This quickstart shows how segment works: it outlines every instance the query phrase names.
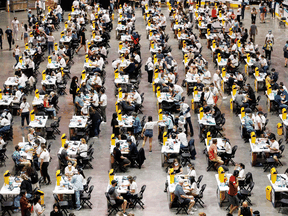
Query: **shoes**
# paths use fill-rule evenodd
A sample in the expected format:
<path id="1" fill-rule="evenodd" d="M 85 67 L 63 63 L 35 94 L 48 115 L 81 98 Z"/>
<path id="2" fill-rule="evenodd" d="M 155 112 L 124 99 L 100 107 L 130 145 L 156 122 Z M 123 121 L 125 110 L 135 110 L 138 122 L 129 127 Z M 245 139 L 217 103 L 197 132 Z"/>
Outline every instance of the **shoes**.
<path id="1" fill-rule="evenodd" d="M 228 213 L 227 216 L 234 216 L 230 213 Z"/>
<path id="2" fill-rule="evenodd" d="M 51 180 L 50 182 L 46 183 L 46 185 L 48 185 L 52 184 Z"/>
<path id="3" fill-rule="evenodd" d="M 20 212 L 20 211 L 19 207 L 18 209 L 14 209 L 13 212 L 16 213 Z"/>
<path id="4" fill-rule="evenodd" d="M 193 215 L 194 213 L 195 212 L 191 211 L 187 213 L 190 215 Z"/>
<path id="5" fill-rule="evenodd" d="M 77 209 L 76 207 L 76 211 L 78 211 L 82 208 L 81 204 Z"/>
<path id="6" fill-rule="evenodd" d="M 192 207 L 193 212 L 194 211 L 197 211 L 197 208 Z"/>
<path id="7" fill-rule="evenodd" d="M 152 153 L 152 150 L 148 151 L 151 153 Z"/>

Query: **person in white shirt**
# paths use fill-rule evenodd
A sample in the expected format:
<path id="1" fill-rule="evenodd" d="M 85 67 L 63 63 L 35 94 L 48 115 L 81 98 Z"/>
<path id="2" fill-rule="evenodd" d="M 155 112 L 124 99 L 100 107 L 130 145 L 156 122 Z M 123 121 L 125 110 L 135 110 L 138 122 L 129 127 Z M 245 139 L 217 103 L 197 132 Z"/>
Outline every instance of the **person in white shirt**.
<path id="1" fill-rule="evenodd" d="M 75 6 L 73 7 L 79 9 L 79 1 L 78 0 L 74 0 L 72 5 Z"/>
<path id="2" fill-rule="evenodd" d="M 4 109 L 4 110 L 1 116 L 3 117 L 7 116 L 7 118 L 11 123 L 12 119 L 12 116 L 10 112 L 9 113 L 9 109 Z"/>
<path id="3" fill-rule="evenodd" d="M 100 46 L 100 53 L 102 56 L 103 57 L 107 57 L 107 51 L 105 47 L 104 46 Z"/>
<path id="4" fill-rule="evenodd" d="M 140 55 L 136 52 L 138 51 L 134 51 L 133 53 L 135 62 L 135 64 L 139 64 L 141 61 Z"/>
<path id="5" fill-rule="evenodd" d="M 168 78 L 169 82 L 173 84 L 175 84 L 175 80 L 176 78 L 174 73 L 172 72 L 174 71 L 169 71 Z"/>
<path id="6" fill-rule="evenodd" d="M 0 129 L 0 134 L 1 134 L 9 130 L 10 130 L 10 126 L 11 122 L 9 121 L 7 116 L 3 117 L 2 116 L 0 117 L 1 121 L 1 125 L 2 127 Z"/>
<path id="7" fill-rule="evenodd" d="M 41 162 L 40 163 L 40 170 L 43 176 L 44 183 L 45 181 L 46 183 L 46 185 L 52 184 L 51 183 L 50 177 L 48 173 L 48 169 L 50 158 L 50 154 L 48 150 L 47 151 L 46 146 L 45 144 L 41 144 L 42 154 L 41 152 L 39 159 L 40 157 Z M 46 178 L 47 179 L 47 183 L 46 180 Z"/>
<path id="8" fill-rule="evenodd" d="M 262 118 L 263 112 L 261 111 L 259 111 L 256 116 L 254 122 L 254 128 L 256 132 L 256 136 L 259 137 L 260 137 L 263 132 L 263 127 Z"/>
<path id="9" fill-rule="evenodd" d="M 128 177 L 129 185 L 129 190 L 127 194 L 127 199 L 131 205 L 132 204 L 134 203 L 132 202 L 133 200 L 134 199 L 137 197 L 138 189 L 137 184 L 135 180 L 132 176 L 128 176 L 127 179 Z"/>
<path id="10" fill-rule="evenodd" d="M 219 69 L 215 71 L 217 72 L 215 74 L 214 72 L 213 79 L 214 86 L 218 88 L 219 91 L 221 88 L 221 83 L 220 70 Z"/>
<path id="11" fill-rule="evenodd" d="M 245 165 L 243 163 L 239 163 L 238 165 L 237 163 L 234 169 L 234 170 L 238 170 L 239 171 L 239 175 L 238 175 L 237 179 L 242 181 L 245 180 Z M 240 181 L 239 184 L 240 186 Z"/>
<path id="12" fill-rule="evenodd" d="M 206 86 L 204 96 L 204 100 L 206 101 L 208 106 L 212 107 L 214 105 L 213 94 L 210 90 L 208 86 L 207 88 Z"/>
<path id="13" fill-rule="evenodd" d="M 18 40 L 16 41 L 20 40 L 18 38 L 18 34 L 20 26 L 19 19 L 18 21 L 17 17 L 13 17 L 15 18 L 12 20 L 13 33 L 14 39 Z"/>
<path id="14" fill-rule="evenodd" d="M 197 186 L 197 184 L 195 178 L 196 177 L 191 177 L 190 180 L 191 188 L 190 189 L 191 193 L 193 196 L 197 196 L 199 194 L 199 190 Z"/>
<path id="15" fill-rule="evenodd" d="M 104 15 L 103 13 L 102 19 L 104 19 L 105 23 L 109 23 L 110 21 L 109 15 L 106 13 Z"/>
<path id="16" fill-rule="evenodd" d="M 177 136 L 177 137 L 180 142 L 180 149 L 187 148 L 188 146 L 188 141 L 186 135 L 183 131 L 182 128 L 180 128 L 178 129 L 179 133 Z"/>
<path id="17" fill-rule="evenodd" d="M 194 177 L 196 179 L 197 176 L 195 168 L 192 164 L 188 164 L 187 169 L 188 169 L 188 173 L 186 177 L 190 178 L 188 177 Z"/>
<path id="18" fill-rule="evenodd" d="M 188 126 L 189 124 L 190 132 L 190 136 L 193 137 L 194 133 L 194 132 L 191 120 L 190 107 L 182 98 L 182 101 L 180 101 L 180 112 L 184 115 L 186 122 L 185 126 L 184 124 L 186 134 L 188 134 Z"/>
<path id="19" fill-rule="evenodd" d="M 235 42 L 233 41 L 232 40 L 231 51 L 232 51 L 236 52 L 237 50 L 237 46 Z"/>
<path id="20" fill-rule="evenodd" d="M 132 93 L 133 95 L 133 99 L 132 99 L 135 104 L 134 103 L 135 107 L 136 112 L 137 111 L 141 105 L 142 101 L 140 94 L 135 90 L 137 89 L 134 89 Z"/>
<path id="21" fill-rule="evenodd" d="M 36 198 L 34 200 L 34 208 L 33 206 L 34 214 L 36 216 L 45 216 L 44 212 L 45 210 L 44 206 L 42 209 L 40 196 L 36 196 Z"/>
<path id="22" fill-rule="evenodd" d="M 211 82 L 211 74 L 209 70 L 208 71 L 206 65 L 205 68 L 203 70 L 203 75 L 201 77 L 202 79 L 201 80 L 204 85 L 209 85 Z"/>
<path id="23" fill-rule="evenodd" d="M 173 85 L 171 85 L 172 90 L 176 91 L 174 92 L 178 91 L 180 94 L 181 96 L 184 91 L 182 87 L 176 84 Z"/>
<path id="24" fill-rule="evenodd" d="M 102 89 L 100 89 L 100 94 L 101 94 L 99 103 L 100 105 L 101 115 L 103 119 L 104 125 L 106 122 L 106 115 L 107 99 L 107 94 L 106 96 L 105 91 L 102 87 Z"/>
<path id="25" fill-rule="evenodd" d="M 62 22 L 62 8 L 60 4 L 58 2 L 56 9 L 55 8 L 55 13 L 58 18 L 58 21 L 61 22 Z"/>
<path id="26" fill-rule="evenodd" d="M 275 134 L 271 133 L 268 138 L 269 142 L 269 145 L 266 146 L 268 147 L 270 151 L 270 155 L 273 156 L 273 157 L 277 163 L 278 161 L 278 157 L 280 153 L 279 146 L 280 148 L 278 141 L 277 143 Z"/>
<path id="27" fill-rule="evenodd" d="M 265 45 L 268 40 L 272 41 L 273 45 L 274 43 L 274 35 L 272 34 L 272 30 L 269 30 L 268 33 L 265 38 Z"/>
<path id="28" fill-rule="evenodd" d="M 67 177 L 72 177 L 74 174 L 75 168 L 76 167 L 72 166 L 72 161 L 68 161 L 67 165 L 68 164 L 65 168 L 64 171 L 64 172 Z"/>
<path id="29" fill-rule="evenodd" d="M 94 108 L 97 108 L 99 105 L 99 97 L 97 92 L 92 90 L 91 90 L 93 95 L 92 100 L 92 104 Z"/>
<path id="30" fill-rule="evenodd" d="M 20 106 L 21 121 L 22 129 L 24 126 L 24 121 L 26 118 L 27 125 L 29 125 L 29 118 L 30 106 L 28 102 L 26 100 L 26 96 L 25 98 L 24 96 L 23 101 Z"/>
<path id="31" fill-rule="evenodd" d="M 19 89 L 27 87 L 26 86 L 26 84 L 27 78 L 24 74 L 23 72 L 21 75 L 21 76 L 18 81 L 18 87 Z"/>
<path id="32" fill-rule="evenodd" d="M 142 130 L 141 136 L 143 137 L 144 135 L 144 139 L 142 144 L 142 148 L 144 148 L 145 144 L 145 143 L 147 140 L 148 137 L 149 139 L 149 152 L 152 152 L 152 146 L 153 132 L 153 128 L 157 125 L 159 121 L 157 122 L 153 122 L 152 117 L 153 116 L 148 116 L 148 122 L 146 122 Z"/>
<path id="33" fill-rule="evenodd" d="M 56 73 L 55 78 L 56 76 L 56 81 L 57 83 L 61 83 L 62 81 L 62 74 L 60 70 Z"/>
<path id="34" fill-rule="evenodd" d="M 60 67 L 61 67 L 65 68 L 66 67 L 66 63 L 64 58 L 61 57 L 63 56 L 58 56 L 58 60 Z"/>
<path id="35" fill-rule="evenodd" d="M 265 59 L 264 55 L 261 55 L 260 61 L 261 67 L 262 68 L 264 73 L 267 73 L 268 66 L 266 58 Z"/>

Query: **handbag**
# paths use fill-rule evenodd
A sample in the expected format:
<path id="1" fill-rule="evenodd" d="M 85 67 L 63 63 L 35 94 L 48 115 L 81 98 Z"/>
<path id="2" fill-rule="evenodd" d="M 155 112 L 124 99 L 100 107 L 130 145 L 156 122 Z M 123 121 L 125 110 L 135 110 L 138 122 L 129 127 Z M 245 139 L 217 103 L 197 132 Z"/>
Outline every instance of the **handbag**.
<path id="1" fill-rule="evenodd" d="M 15 57 L 15 52 L 13 52 L 13 57 Z"/>
<path id="2" fill-rule="evenodd" d="M 14 37 L 12 40 L 12 45 L 16 44 L 15 43 Z"/>

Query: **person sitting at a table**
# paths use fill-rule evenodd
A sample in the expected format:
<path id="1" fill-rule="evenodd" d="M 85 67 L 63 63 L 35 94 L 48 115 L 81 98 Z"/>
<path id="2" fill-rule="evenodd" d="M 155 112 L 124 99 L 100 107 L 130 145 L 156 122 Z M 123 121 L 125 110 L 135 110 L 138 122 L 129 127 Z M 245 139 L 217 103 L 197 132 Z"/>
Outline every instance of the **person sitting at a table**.
<path id="1" fill-rule="evenodd" d="M 246 130 L 250 137 L 251 132 L 255 132 L 254 128 L 254 124 L 251 118 L 252 114 L 251 112 L 247 112 L 246 110 L 246 113 L 244 117 L 243 116 L 244 124 L 244 128 L 246 128 Z"/>
<path id="2" fill-rule="evenodd" d="M 176 139 L 179 133 L 177 127 L 177 125 L 173 125 L 173 129 L 168 135 L 169 138 L 172 139 Z M 186 135 L 184 132 L 185 136 L 186 138 Z"/>
<path id="3" fill-rule="evenodd" d="M 198 189 L 196 180 L 194 176 L 191 176 L 190 178 L 190 182 L 191 186 L 190 191 L 191 195 L 195 196 L 194 197 L 199 195 L 199 189 Z"/>
<path id="4" fill-rule="evenodd" d="M 137 198 L 138 189 L 137 184 L 135 180 L 132 176 L 128 176 L 127 178 L 129 182 L 129 189 L 125 195 L 125 199 L 129 201 L 129 205 L 132 205 L 133 203 L 133 199 Z"/>
<path id="5" fill-rule="evenodd" d="M 213 93 L 211 92 L 209 87 L 207 87 L 205 88 L 204 99 L 209 107 L 211 108 L 214 104 L 213 95 Z"/>
<path id="6" fill-rule="evenodd" d="M 284 97 L 284 100 L 287 101 L 288 99 L 288 94 L 286 90 L 284 89 L 283 85 L 280 85 L 279 88 L 279 90 Z"/>
<path id="7" fill-rule="evenodd" d="M 4 95 L 12 95 L 12 87 L 7 85 L 7 86 L 4 87 L 3 91 Z"/>
<path id="8" fill-rule="evenodd" d="M 63 148 L 60 154 L 60 157 L 62 161 L 64 164 L 64 166 L 67 166 L 68 165 L 68 161 L 72 161 L 73 166 L 75 167 L 77 166 L 77 162 L 76 159 L 71 159 L 68 155 L 67 151 L 69 146 L 68 143 L 65 143 Z"/>
<path id="9" fill-rule="evenodd" d="M 210 114 L 212 111 L 210 107 L 208 106 L 206 101 L 203 101 L 203 108 L 204 114 Z"/>
<path id="10" fill-rule="evenodd" d="M 28 132 L 29 131 L 27 138 L 29 143 L 30 142 L 34 142 L 36 138 L 36 136 L 34 128 L 29 128 Z"/>
<path id="11" fill-rule="evenodd" d="M 222 121 L 222 115 L 220 110 L 217 105 L 216 103 L 213 107 L 212 112 L 212 117 L 214 118 L 217 125 L 221 123 L 220 122 Z"/>
<path id="12" fill-rule="evenodd" d="M 224 163 L 221 159 L 217 154 L 217 139 L 213 139 L 212 142 L 211 147 L 210 145 L 208 152 L 210 162 L 211 161 L 215 163 L 214 166 L 217 171 L 219 166 L 224 164 Z"/>
<path id="13" fill-rule="evenodd" d="M 249 103 L 244 102 L 246 101 L 245 95 L 244 97 L 243 92 L 244 91 L 240 90 L 236 93 L 235 98 L 235 103 L 240 107 L 248 108 L 249 107 Z"/>
<path id="14" fill-rule="evenodd" d="M 85 139 L 83 138 L 80 139 L 81 142 L 78 149 L 77 154 L 77 163 L 81 165 L 83 163 L 79 163 L 82 162 L 82 159 L 87 157 L 88 146 Z"/>
<path id="15" fill-rule="evenodd" d="M 83 191 L 83 179 L 84 179 L 82 175 L 80 174 L 81 170 L 80 169 L 76 169 L 73 176 L 72 177 L 71 181 L 70 182 L 72 185 L 74 189 L 75 193 L 75 199 L 76 209 L 74 210 L 78 211 L 83 207 L 80 204 L 81 200 L 80 199 L 81 192 Z"/>
<path id="16" fill-rule="evenodd" d="M 190 214 L 194 214 L 193 210 L 194 211 L 198 210 L 197 209 L 192 207 L 195 205 L 194 197 L 193 196 L 189 196 L 184 192 L 183 187 L 184 179 L 181 178 L 176 186 L 174 193 L 175 197 L 177 197 L 179 202 L 182 204 L 180 205 L 186 206 L 184 205 L 189 205 L 188 209 L 188 213 Z"/>
<path id="17" fill-rule="evenodd" d="M 174 96 L 173 94 L 174 98 L 173 96 L 174 101 L 178 102 L 181 101 L 182 97 L 181 92 L 180 93 L 179 89 L 175 89 L 174 92 Z"/>
<path id="18" fill-rule="evenodd" d="M 250 85 L 246 85 L 248 86 L 244 87 L 244 91 L 245 90 L 247 94 L 247 98 L 249 105 L 250 106 L 256 103 L 256 98 L 255 93 L 251 86 Z"/>
<path id="19" fill-rule="evenodd" d="M 11 126 L 10 127 L 11 123 L 8 119 L 8 116 L 7 115 L 4 117 L 1 116 L 0 118 L 1 122 L 1 126 L 2 126 L 0 129 L 0 134 L 2 134 L 9 130 L 10 130 Z"/>
<path id="20" fill-rule="evenodd" d="M 167 128 L 167 134 L 168 134 L 172 132 L 174 123 L 173 122 L 173 118 L 169 112 L 167 111 L 164 112 L 163 120 Z"/>
<path id="21" fill-rule="evenodd" d="M 72 161 L 68 161 L 68 165 L 66 166 L 64 170 L 64 174 L 68 177 L 72 177 L 74 175 L 74 171 L 76 170 L 74 166 L 72 166 Z"/>
<path id="22" fill-rule="evenodd" d="M 120 146 L 120 143 L 118 142 L 117 141 L 116 145 L 113 150 L 114 159 L 121 165 L 121 169 L 124 171 L 126 171 L 126 167 L 130 165 L 131 164 L 130 160 L 129 160 L 125 157 L 122 155 L 120 148 L 119 150 Z"/>
<path id="23" fill-rule="evenodd" d="M 108 191 L 108 193 L 110 200 L 111 204 L 114 205 L 121 206 L 122 209 L 124 214 L 125 214 L 127 204 L 127 200 L 126 200 L 121 196 L 119 196 L 119 195 L 116 188 L 118 184 L 116 180 L 112 180 L 111 183 L 111 187 Z"/>
<path id="24" fill-rule="evenodd" d="M 135 143 L 133 143 L 131 138 L 129 137 L 127 140 L 127 142 L 129 146 L 129 152 L 127 156 L 127 157 L 131 162 L 130 168 L 131 166 L 131 168 L 134 167 L 135 160 L 137 159 L 138 155 L 138 151 L 136 146 Z"/>
<path id="25" fill-rule="evenodd" d="M 140 94 L 138 93 L 136 89 L 133 89 L 132 93 L 133 97 L 132 96 L 132 101 L 135 106 L 135 110 L 137 111 L 141 105 L 142 101 Z"/>
<path id="26" fill-rule="evenodd" d="M 47 93 L 44 97 L 43 103 L 44 107 L 46 110 L 46 111 L 51 112 L 52 110 L 54 118 L 54 119 L 58 119 L 56 117 L 56 109 L 52 106 L 49 105 L 48 97 Z"/>
<path id="27" fill-rule="evenodd" d="M 59 67 L 64 68 L 66 67 L 66 63 L 64 58 L 63 57 L 58 55 L 57 63 L 58 62 L 59 63 Z"/>
<path id="28" fill-rule="evenodd" d="M 237 163 L 234 169 L 234 170 L 238 170 L 239 172 L 239 176 L 237 178 L 239 182 L 239 186 L 243 185 L 242 184 L 242 182 L 244 186 L 245 174 L 245 165 L 243 163 L 239 163 L 238 165 Z"/>
<path id="29" fill-rule="evenodd" d="M 202 83 L 200 79 L 197 79 L 197 82 L 195 86 L 196 86 L 198 91 L 203 91 L 204 86 L 205 87 L 203 83 Z"/>
<path id="30" fill-rule="evenodd" d="M 279 89 L 279 85 L 274 81 L 272 80 L 270 81 L 271 89 L 274 90 L 278 90 Z"/>
<path id="31" fill-rule="evenodd" d="M 18 81 L 19 82 L 15 81 L 18 83 L 18 87 L 19 89 L 27 87 L 26 86 L 26 81 L 28 80 L 26 75 L 22 72 L 21 71 L 21 75 Z"/>
<path id="32" fill-rule="evenodd" d="M 57 55 L 55 54 L 55 50 L 53 50 L 52 53 L 51 58 L 51 62 L 56 62 L 57 60 Z"/>
<path id="33" fill-rule="evenodd" d="M 141 123 L 139 117 L 138 117 L 136 112 L 133 112 L 132 115 L 134 121 L 133 121 L 132 125 L 134 134 L 136 135 L 140 133 L 141 133 L 142 129 Z"/>
<path id="34" fill-rule="evenodd" d="M 69 57 L 65 54 L 64 49 L 64 45 L 61 44 L 59 47 L 60 49 L 58 51 L 58 56 L 61 56 L 64 60 L 67 66 L 69 59 Z"/>
<path id="35" fill-rule="evenodd" d="M 277 163 L 278 161 L 278 156 L 280 155 L 279 144 L 277 140 L 276 142 L 276 138 L 275 134 L 271 133 L 269 137 L 268 136 L 269 143 L 270 144 L 266 146 L 270 149 L 270 155 L 273 156 L 273 157 Z"/>
<path id="36" fill-rule="evenodd" d="M 32 196 L 32 184 L 30 178 L 27 178 L 29 177 L 25 174 L 21 174 L 20 178 L 21 177 L 23 179 L 21 183 L 20 188 L 21 191 L 25 191 L 27 192 L 26 197 L 28 198 Z"/>
<path id="37" fill-rule="evenodd" d="M 224 162 L 225 165 L 227 165 L 228 161 L 229 163 L 228 158 L 231 156 L 232 152 L 232 148 L 230 142 L 226 140 L 222 141 L 224 142 L 224 146 L 223 146 L 225 150 L 225 153 L 221 154 L 221 158 Z"/>
<path id="38" fill-rule="evenodd" d="M 274 98 L 274 101 L 278 104 L 280 109 L 285 108 L 287 111 L 287 107 L 288 107 L 284 102 L 282 99 L 281 95 L 282 96 L 280 89 L 279 91 L 278 89 L 277 94 Z"/>
<path id="39" fill-rule="evenodd" d="M 129 61 L 130 59 L 130 61 L 129 65 L 124 68 L 123 70 L 128 76 L 129 74 L 129 78 L 133 78 L 133 75 L 135 71 L 136 67 L 134 62 L 134 58 L 130 57 Z"/>
<path id="40" fill-rule="evenodd" d="M 261 55 L 260 62 L 262 70 L 263 68 L 264 73 L 267 73 L 268 68 L 269 68 L 266 58 L 265 59 L 264 55 Z"/>
<path id="41" fill-rule="evenodd" d="M 23 88 L 18 88 L 18 86 L 15 86 L 15 91 L 16 91 L 15 95 L 13 99 L 13 103 L 18 103 L 19 104 L 23 94 L 25 94 L 23 92 Z"/>
<path id="42" fill-rule="evenodd" d="M 11 123 L 12 121 L 12 116 L 9 110 L 10 109 L 4 109 L 4 110 L 1 116 L 3 117 L 7 116 L 7 118 Z"/>
<path id="43" fill-rule="evenodd" d="M 55 92 L 52 91 L 50 94 L 49 103 L 55 107 L 56 107 L 57 103 L 58 97 L 55 93 Z"/>

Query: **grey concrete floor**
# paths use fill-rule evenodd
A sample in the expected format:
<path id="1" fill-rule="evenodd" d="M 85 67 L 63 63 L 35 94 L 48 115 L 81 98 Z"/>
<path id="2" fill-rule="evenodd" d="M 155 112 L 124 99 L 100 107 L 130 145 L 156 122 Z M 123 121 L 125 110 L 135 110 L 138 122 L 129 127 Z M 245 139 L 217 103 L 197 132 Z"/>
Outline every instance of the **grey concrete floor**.
<path id="1" fill-rule="evenodd" d="M 114 83 L 114 74 L 111 65 L 112 60 L 117 58 L 118 41 L 115 40 L 115 31 L 111 31 L 110 51 L 108 61 L 110 62 L 106 67 L 107 76 L 105 85 L 107 89 L 108 100 L 107 113 L 108 118 L 106 125 L 101 124 L 101 132 L 100 139 L 95 142 L 95 158 L 93 164 L 95 169 L 85 170 L 85 175 L 93 177 L 91 183 L 95 185 L 92 195 L 93 210 L 85 208 L 79 212 L 75 212 L 76 215 L 107 215 L 106 199 L 104 195 L 108 182 L 108 171 L 110 168 L 109 144 L 111 132 L 110 122 L 112 114 L 115 110 Z M 137 182 L 139 189 L 143 184 L 147 184 L 147 188 L 144 194 L 144 202 L 146 207 L 143 211 L 138 207 L 134 210 L 127 210 L 138 216 L 145 215 L 175 215 L 175 209 L 170 210 L 168 206 L 167 194 L 163 192 L 165 180 L 167 175 L 161 165 L 161 161 L 160 146 L 155 137 L 153 141 L 153 153 L 149 153 L 146 148 L 146 160 L 141 170 L 137 169 L 131 169 L 126 173 L 137 177 Z M 249 145 L 240 138 L 239 119 L 232 114 L 229 108 L 230 95 L 226 100 L 220 100 L 218 105 L 226 115 L 225 135 L 231 140 L 232 145 L 238 145 L 235 161 L 244 163 L 246 166 L 246 172 L 252 172 L 256 184 L 251 199 L 253 203 L 252 209 L 261 211 L 261 215 L 279 215 L 278 210 L 273 208 L 271 203 L 265 199 L 265 187 L 270 184 L 266 176 L 261 167 L 251 167 L 250 162 L 250 150 Z M 208 215 L 226 215 L 225 207 L 220 208 L 216 199 L 216 189 L 215 172 L 206 172 L 206 160 L 202 152 L 204 148 L 203 144 L 198 141 L 199 128 L 196 119 L 196 115 L 192 114 L 194 130 L 194 136 L 197 153 L 195 164 L 197 175 L 204 175 L 202 183 L 208 184 L 204 194 L 204 199 L 205 205 L 204 209 L 199 208 L 198 212 L 203 211 Z M 284 61 L 282 48 L 287 40 L 287 29 L 279 28 L 277 19 L 273 20 L 268 18 L 266 24 L 259 24 L 259 18 L 257 17 L 257 24 L 259 33 L 256 37 L 256 42 L 262 47 L 268 30 L 272 30 L 275 37 L 275 43 L 274 50 L 272 54 L 272 66 L 278 71 L 280 76 L 279 81 L 283 81 L 287 86 L 287 70 L 284 66 Z M 58 168 L 57 152 L 61 144 L 59 135 L 53 143 L 51 154 L 53 159 L 49 167 L 49 171 L 52 181 L 52 185 L 41 187 L 45 193 L 46 215 L 52 210 L 52 206 L 54 202 L 52 194 L 55 184 L 55 173 Z M 147 76 L 143 66 L 143 75 L 140 86 L 140 93 L 145 92 L 144 115 L 151 115 L 157 119 L 156 99 L 153 94 L 152 87 L 147 81 Z M 12 170 L 14 165 L 11 158 L 15 145 L 22 140 L 22 136 L 27 136 L 27 129 L 21 130 L 20 125 L 20 117 L 14 117 L 14 140 L 9 142 L 8 149 L 8 159 L 5 167 L 0 167 L 0 172 L 3 173 L 7 170 Z M 0 65 L 1 69 L 0 78 L 2 84 L 9 76 L 13 76 L 13 72 L 12 65 L 16 63 L 12 55 L 12 51 L 9 51 L 7 41 L 4 41 L 3 50 L 0 51 Z M 74 111 L 71 95 L 61 96 L 59 103 L 61 109 L 58 116 L 62 116 L 60 127 L 61 132 L 67 134 L 69 121 Z M 145 36 L 145 27 L 143 18 L 141 15 L 141 9 L 136 9 L 136 30 L 142 35 L 141 46 L 141 54 L 144 63 L 150 55 L 148 47 L 149 43 Z M 173 48 L 172 55 L 177 60 L 179 67 L 179 84 L 184 78 L 184 73 L 182 61 L 182 53 L 178 48 L 176 39 L 174 39 L 170 27 L 169 20 L 165 32 L 170 35 L 169 45 Z M 0 12 L 0 26 L 4 31 L 15 15 L 20 21 L 25 23 L 27 19 L 27 12 L 22 12 L 12 13 Z M 83 60 L 85 56 L 83 49 L 74 58 L 75 63 L 71 69 L 72 75 L 80 76 L 83 69 Z M 203 50 L 202 54 L 209 62 L 209 69 L 213 74 L 215 70 L 212 66 L 211 51 L 206 48 L 206 40 L 201 40 Z M 269 121 L 268 128 L 276 134 L 276 125 L 280 121 L 278 117 L 268 114 Z M 246 10 L 244 23 L 244 27 L 249 29 L 251 23 L 249 10 Z M 287 149 L 282 160 L 284 166 L 277 169 L 279 173 L 283 173 L 286 167 L 288 160 L 286 156 L 288 151 Z M 267 112 L 266 99 L 262 91 L 257 94 L 262 96 L 261 102 L 264 112 Z M 58 42 L 61 31 L 52 33 Z M 21 49 L 24 49 L 24 41 L 17 41 Z M 47 63 L 43 62 L 40 66 L 40 71 L 44 70 Z M 168 20 L 168 13 L 166 7 L 161 10 L 166 16 Z M 31 103 L 33 99 L 33 95 L 29 95 L 27 100 Z M 253 86 L 254 81 L 251 77 L 247 80 Z M 3 185 L 3 178 L 0 178 L 0 185 Z M 61 24 L 60 30 L 64 28 L 64 24 Z M 39 81 L 36 87 L 41 88 Z M 186 97 L 189 102 L 192 97 Z M 234 168 L 229 166 L 230 170 Z M 40 74 L 38 78 L 41 79 Z"/>

